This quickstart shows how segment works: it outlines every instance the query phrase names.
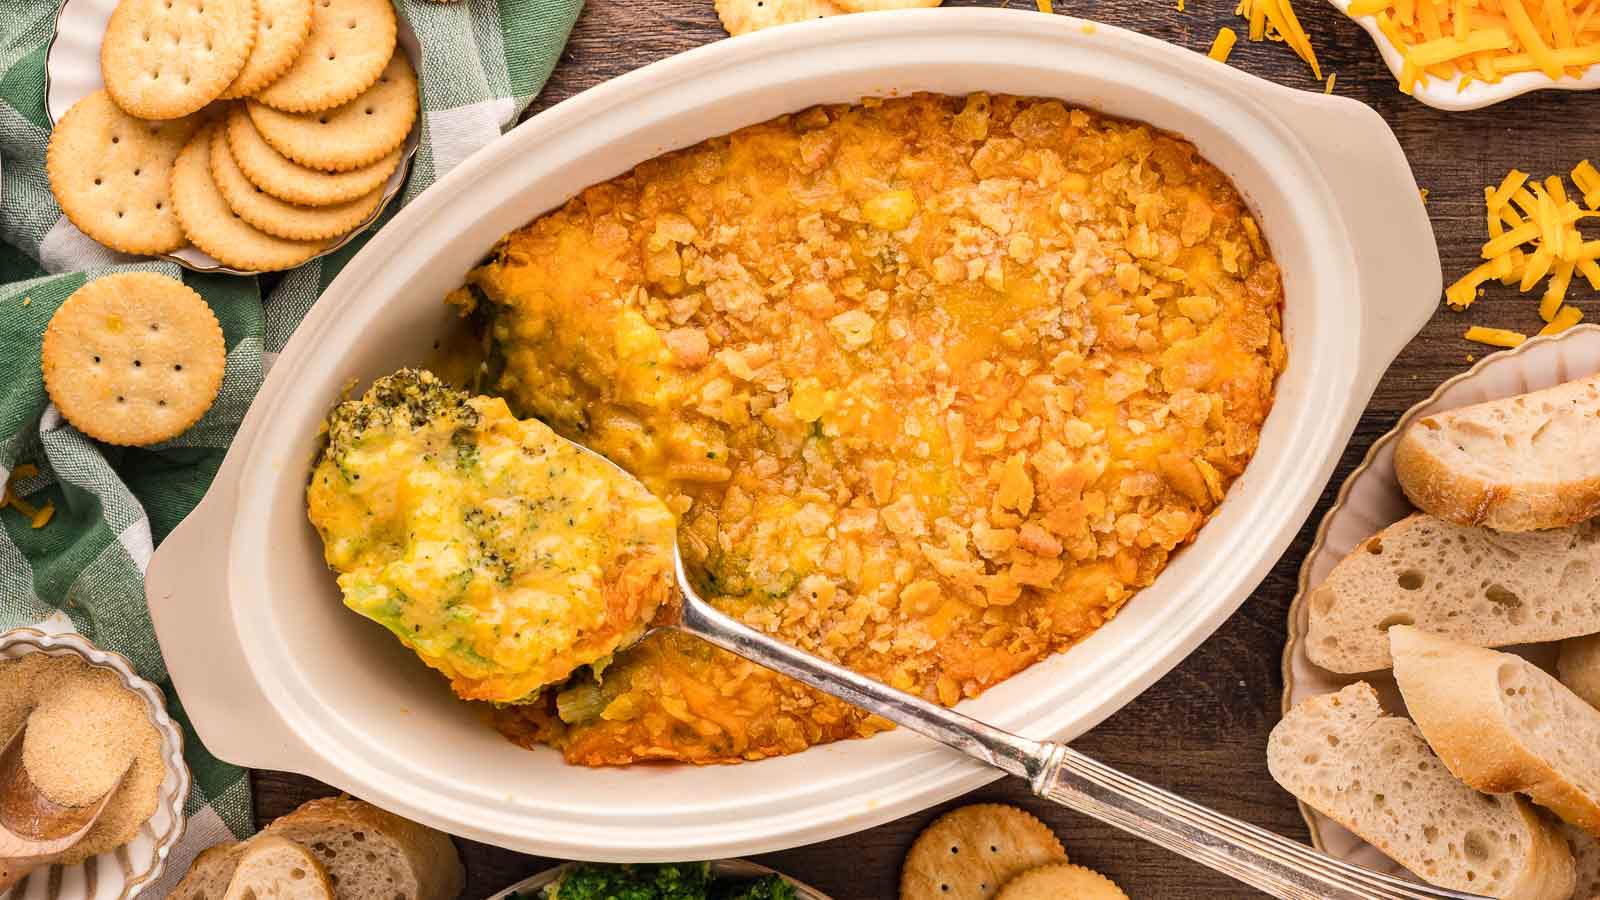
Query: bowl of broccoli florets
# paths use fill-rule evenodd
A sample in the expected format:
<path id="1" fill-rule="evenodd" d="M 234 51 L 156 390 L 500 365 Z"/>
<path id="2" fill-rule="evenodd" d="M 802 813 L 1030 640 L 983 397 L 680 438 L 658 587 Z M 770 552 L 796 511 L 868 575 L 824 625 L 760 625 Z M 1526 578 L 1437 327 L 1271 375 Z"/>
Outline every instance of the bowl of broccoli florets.
<path id="1" fill-rule="evenodd" d="M 826 896 L 809 887 L 787 879 L 761 866 L 741 860 L 728 860 L 707 863 L 627 864 L 572 863 L 537 875 L 495 896 L 490 900 L 828 900 Z"/>

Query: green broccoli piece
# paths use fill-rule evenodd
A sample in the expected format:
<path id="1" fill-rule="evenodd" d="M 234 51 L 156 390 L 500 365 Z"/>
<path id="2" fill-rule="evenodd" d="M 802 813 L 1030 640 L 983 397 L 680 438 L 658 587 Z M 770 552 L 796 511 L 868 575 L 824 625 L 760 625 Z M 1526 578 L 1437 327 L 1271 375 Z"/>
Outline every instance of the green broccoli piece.
<path id="1" fill-rule="evenodd" d="M 708 862 L 679 864 L 637 865 L 611 865 L 583 864 L 576 867 L 547 893 L 548 900 L 708 900 L 712 881 Z"/>
<path id="2" fill-rule="evenodd" d="M 719 882 L 709 896 L 709 900 L 797 900 L 797 896 L 792 886 L 777 875 L 769 875 L 752 881 L 736 882 Z"/>
<path id="3" fill-rule="evenodd" d="M 337 463 L 370 435 L 450 424 L 459 438 L 452 443 L 463 466 L 468 468 L 476 451 L 472 435 L 479 422 L 479 415 L 469 402 L 471 396 L 452 387 L 426 370 L 404 369 L 377 379 L 361 399 L 344 401 L 329 416 L 326 456 Z"/>

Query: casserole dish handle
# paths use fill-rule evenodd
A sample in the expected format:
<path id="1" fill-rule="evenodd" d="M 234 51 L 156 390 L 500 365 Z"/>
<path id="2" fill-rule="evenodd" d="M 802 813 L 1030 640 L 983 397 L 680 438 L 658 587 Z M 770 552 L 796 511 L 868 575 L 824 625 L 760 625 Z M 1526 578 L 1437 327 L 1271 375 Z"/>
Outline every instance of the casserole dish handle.
<path id="1" fill-rule="evenodd" d="M 243 767 L 280 769 L 315 774 L 314 755 L 294 734 L 264 694 L 250 670 L 233 611 L 227 582 L 230 530 L 238 487 L 231 452 L 212 486 L 198 506 L 165 538 L 146 570 L 146 600 L 175 692 L 206 749 L 218 758 Z"/>
<path id="2" fill-rule="evenodd" d="M 1393 132 L 1375 110 L 1355 100 L 1305 92 L 1265 83 L 1263 98 L 1289 128 L 1299 136 L 1322 173 L 1338 205 L 1358 268 L 1360 331 L 1359 369 L 1354 383 L 1364 404 L 1395 358 L 1430 319 L 1439 304 L 1443 288 L 1440 259 L 1431 224 L 1408 162 Z"/>

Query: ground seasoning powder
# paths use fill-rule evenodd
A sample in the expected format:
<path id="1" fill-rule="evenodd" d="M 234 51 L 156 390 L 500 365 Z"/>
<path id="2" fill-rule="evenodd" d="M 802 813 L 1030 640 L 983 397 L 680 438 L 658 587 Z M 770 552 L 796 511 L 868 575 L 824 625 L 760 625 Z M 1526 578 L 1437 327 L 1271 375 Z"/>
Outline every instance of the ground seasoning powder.
<path id="1" fill-rule="evenodd" d="M 95 826 L 78 845 L 59 855 L 57 862 L 70 865 L 128 843 L 156 809 L 160 785 L 164 777 L 160 735 L 152 722 L 145 701 L 125 687 L 117 673 L 89 664 L 75 656 L 54 656 L 38 652 L 0 663 L 0 740 L 8 739 L 25 720 L 29 721 L 23 747 L 23 762 L 36 786 L 50 799 L 67 806 L 92 802 L 112 786 L 125 767 L 127 774 Z"/>

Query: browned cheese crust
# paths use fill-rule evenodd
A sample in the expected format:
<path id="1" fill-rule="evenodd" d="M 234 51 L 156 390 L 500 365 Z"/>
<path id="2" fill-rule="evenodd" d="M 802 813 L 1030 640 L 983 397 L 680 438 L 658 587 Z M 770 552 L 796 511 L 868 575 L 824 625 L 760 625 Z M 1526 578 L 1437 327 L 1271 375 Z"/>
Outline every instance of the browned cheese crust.
<path id="1" fill-rule="evenodd" d="M 1284 360 L 1280 272 L 1237 190 L 1184 139 L 1046 99 L 921 96 L 805 110 L 648 161 L 507 236 L 454 299 L 485 312 L 504 371 L 488 390 L 630 468 L 675 511 L 686 564 L 709 600 L 748 624 L 890 684 L 947 705 L 969 698 L 1094 632 L 1190 542 L 1254 453 Z M 687 637 L 663 634 L 620 656 L 600 680 L 606 703 L 593 718 L 563 723 L 550 702 L 500 712 L 499 726 L 518 742 L 556 744 L 572 762 L 595 765 L 654 759 L 713 762 L 763 758 L 884 729 L 885 723 Z"/>

